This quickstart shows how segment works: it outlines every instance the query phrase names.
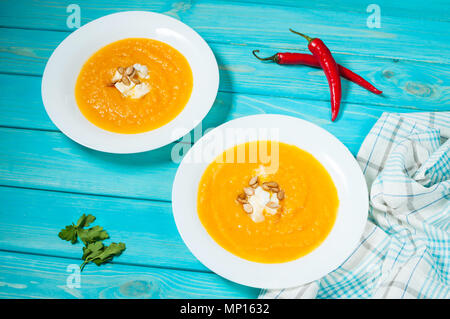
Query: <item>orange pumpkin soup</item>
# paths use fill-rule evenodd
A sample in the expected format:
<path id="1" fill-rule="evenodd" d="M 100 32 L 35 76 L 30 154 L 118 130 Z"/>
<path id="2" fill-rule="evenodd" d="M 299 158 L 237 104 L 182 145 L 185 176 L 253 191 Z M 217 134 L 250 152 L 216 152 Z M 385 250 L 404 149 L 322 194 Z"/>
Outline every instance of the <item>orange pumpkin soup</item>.
<path id="1" fill-rule="evenodd" d="M 198 192 L 197 207 L 199 217 L 203 225 L 212 238 L 222 247 L 232 253 L 247 260 L 264 263 L 280 263 L 294 260 L 309 253 L 321 244 L 330 232 L 336 219 L 339 202 L 336 188 L 330 176 L 322 164 L 311 155 L 295 146 L 282 143 L 266 141 L 256 141 L 239 145 L 226 151 L 208 166 L 201 179 Z M 246 154 L 259 150 L 253 161 L 250 156 L 246 155 L 246 161 L 236 161 L 239 151 L 245 150 Z M 269 161 L 261 156 L 261 142 L 265 144 Z"/>
<path id="2" fill-rule="evenodd" d="M 186 105 L 191 95 L 193 84 L 192 72 L 188 62 L 182 54 L 169 45 L 159 41 L 143 38 L 128 38 L 111 43 L 104 47 L 91 56 L 82 68 L 76 82 L 75 93 L 76 100 L 80 110 L 87 119 L 98 127 L 112 132 L 130 134 L 146 132 L 165 125 L 177 116 Z"/>

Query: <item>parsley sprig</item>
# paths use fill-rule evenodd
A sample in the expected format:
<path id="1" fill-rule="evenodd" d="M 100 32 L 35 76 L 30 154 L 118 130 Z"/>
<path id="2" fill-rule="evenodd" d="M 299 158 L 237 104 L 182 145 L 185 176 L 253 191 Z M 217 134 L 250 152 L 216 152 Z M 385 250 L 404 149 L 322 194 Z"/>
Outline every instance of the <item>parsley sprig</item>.
<path id="1" fill-rule="evenodd" d="M 58 236 L 64 240 L 69 241 L 73 244 L 78 243 L 78 238 L 84 243 L 82 259 L 85 261 L 80 265 L 82 271 L 85 265 L 91 262 L 95 263 L 98 266 L 111 260 L 116 256 L 120 255 L 126 248 L 125 243 L 112 243 L 108 246 L 105 246 L 102 241 L 109 238 L 108 232 L 99 226 L 94 226 L 90 228 L 85 228 L 92 224 L 96 219 L 92 214 L 87 215 L 83 214 L 78 220 L 76 224 L 67 225 L 66 227 L 59 232 Z"/>

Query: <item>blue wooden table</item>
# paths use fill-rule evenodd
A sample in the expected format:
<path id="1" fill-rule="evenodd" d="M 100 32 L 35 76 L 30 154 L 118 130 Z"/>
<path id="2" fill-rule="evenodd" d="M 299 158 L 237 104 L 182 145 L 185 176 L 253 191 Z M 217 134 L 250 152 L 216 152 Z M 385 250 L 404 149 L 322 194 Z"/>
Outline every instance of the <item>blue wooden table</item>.
<path id="1" fill-rule="evenodd" d="M 81 25 L 107 14 L 129 10 L 142 10 L 158 12 L 177 18 L 192 27 L 208 42 L 215 54 L 220 68 L 220 90 L 214 105 L 202 124 L 204 130 L 241 116 L 263 113 L 276 113 L 300 117 L 318 125 L 335 134 L 355 155 L 369 130 L 383 112 L 406 112 L 450 110 L 450 31 L 449 4 L 447 0 L 424 1 L 418 0 L 399 1 L 377 0 L 374 7 L 371 2 L 354 0 L 325 1 L 277 0 L 234 1 L 188 1 L 130 0 L 120 3 L 107 0 L 82 1 L 42 0 L 1 0 L 0 8 L 0 298 L 256 298 L 260 291 L 232 283 L 209 271 L 190 253 L 177 232 L 171 210 L 171 187 L 178 164 L 171 161 L 172 144 L 154 151 L 132 155 L 105 154 L 82 147 L 66 137 L 54 126 L 45 113 L 40 94 L 41 76 L 48 58 L 56 47 L 74 28 L 73 12 L 80 8 Z M 288 31 L 290 27 L 325 41 L 339 63 L 359 73 L 385 92 L 381 97 L 343 80 L 342 116 L 334 123 L 330 122 L 329 89 L 322 70 L 299 66 L 282 66 L 258 61 L 251 54 L 252 49 L 260 49 L 263 56 L 283 51 L 307 52 L 306 42 Z M 79 288 L 68 283 L 73 266 L 81 263 L 81 244 L 73 245 L 57 238 L 59 230 L 77 219 L 83 213 L 93 214 L 114 240 L 127 243 L 127 250 L 111 263 L 98 267 L 90 263 L 82 272 Z"/>

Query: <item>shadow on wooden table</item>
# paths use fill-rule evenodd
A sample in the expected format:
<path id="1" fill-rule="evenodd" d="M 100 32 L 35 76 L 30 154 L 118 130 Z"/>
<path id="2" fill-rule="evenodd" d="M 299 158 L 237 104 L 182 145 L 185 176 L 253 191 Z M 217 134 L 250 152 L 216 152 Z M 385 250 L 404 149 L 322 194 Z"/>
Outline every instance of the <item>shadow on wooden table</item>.
<path id="1" fill-rule="evenodd" d="M 232 93 L 226 93 L 218 92 L 217 96 L 213 105 L 207 115 L 203 120 L 201 124 L 201 129 L 202 136 L 205 131 L 209 129 L 214 128 L 224 123 L 229 120 L 229 115 L 232 109 Z M 218 53 L 214 51 L 217 62 L 219 66 L 220 78 L 220 83 L 224 83 L 228 83 L 227 90 L 233 92 L 232 78 L 230 72 L 225 68 L 220 67 L 223 65 L 222 59 Z M 201 136 L 194 136 L 193 142 L 198 140 Z M 221 84 L 219 86 L 219 90 L 223 89 Z"/>
<path id="2" fill-rule="evenodd" d="M 94 150 L 83 146 L 71 141 L 74 148 L 78 148 L 80 153 L 82 153 L 88 158 L 99 160 L 107 162 L 112 162 L 116 165 L 121 165 L 129 167 L 130 165 L 135 166 L 145 166 L 164 163 L 165 162 L 171 162 L 171 150 L 175 143 L 171 143 L 163 147 L 153 150 L 145 152 L 130 154 L 119 154 L 107 153 Z"/>

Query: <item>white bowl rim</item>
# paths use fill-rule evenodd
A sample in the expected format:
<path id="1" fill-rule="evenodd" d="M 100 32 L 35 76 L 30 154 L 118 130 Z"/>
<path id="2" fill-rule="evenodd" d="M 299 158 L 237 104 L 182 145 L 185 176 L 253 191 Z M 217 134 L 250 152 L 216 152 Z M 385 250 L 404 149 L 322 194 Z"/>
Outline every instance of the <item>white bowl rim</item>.
<path id="1" fill-rule="evenodd" d="M 234 282 L 255 288 L 278 289 L 294 287 L 319 279 L 339 267 L 351 254 L 359 242 L 367 221 L 369 203 L 367 185 L 361 170 L 355 159 L 348 149 L 333 135 L 324 129 L 310 122 L 297 118 L 283 115 L 271 114 L 263 114 L 243 117 L 232 120 L 212 130 L 205 135 L 191 148 L 182 161 L 178 169 L 174 180 L 172 194 L 172 205 L 175 222 L 182 239 L 193 254 L 201 263 L 214 272 L 223 277 Z M 324 165 L 332 177 L 338 190 L 340 204 L 336 220 L 332 230 L 325 240 L 312 252 L 296 260 L 285 263 L 275 264 L 257 263 L 240 258 L 225 250 L 211 238 L 199 220 L 196 205 L 198 186 L 198 182 L 209 163 L 196 164 L 185 162 L 191 152 L 195 153 L 210 136 L 230 128 L 257 127 L 263 125 L 271 125 L 288 131 L 297 130 L 311 133 L 303 146 L 292 143 L 309 152 Z M 320 147 L 325 151 L 319 156 L 307 146 L 320 141 L 327 144 Z M 232 144 L 223 146 L 222 151 L 239 143 Z M 284 138 L 282 132 L 279 141 L 290 143 Z M 348 231 L 347 226 L 351 226 L 352 231 Z M 345 199 L 345 208 L 343 203 Z"/>
<path id="2" fill-rule="evenodd" d="M 84 25 L 67 36 L 53 52 L 46 64 L 42 77 L 41 92 L 43 103 L 47 114 L 58 129 L 71 139 L 82 145 L 99 151 L 122 154 L 144 152 L 164 146 L 178 139 L 187 134 L 200 123 L 210 110 L 217 95 L 219 84 L 219 71 L 217 62 L 211 49 L 202 37 L 190 27 L 175 18 L 159 13 L 143 11 L 124 11 L 103 16 Z M 184 109 L 173 119 L 168 123 L 154 130 L 136 134 L 123 134 L 106 131 L 89 122 L 81 113 L 76 104 L 73 91 L 59 97 L 54 88 L 62 85 L 63 79 L 58 68 L 63 68 L 72 63 L 66 56 L 70 53 L 76 59 L 82 59 L 77 56 L 84 53 L 83 62 L 78 65 L 78 72 L 83 64 L 92 54 L 105 45 L 118 40 L 132 37 L 146 37 L 164 42 L 174 47 L 184 55 L 190 64 L 194 77 L 194 85 L 191 97 Z M 98 46 L 87 54 L 77 48 L 84 43 L 93 43 Z M 122 31 L 108 32 L 104 31 L 121 24 Z M 138 24 L 148 26 L 138 31 L 130 29 Z M 111 40 L 104 40 L 105 33 Z M 69 81 L 74 82 L 78 74 L 74 78 Z M 69 91 L 68 87 L 60 91 Z M 72 109 L 75 103 L 76 110 Z M 118 23 L 124 21 L 128 23 Z"/>

